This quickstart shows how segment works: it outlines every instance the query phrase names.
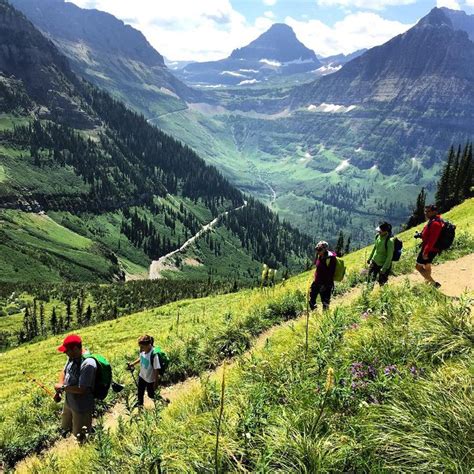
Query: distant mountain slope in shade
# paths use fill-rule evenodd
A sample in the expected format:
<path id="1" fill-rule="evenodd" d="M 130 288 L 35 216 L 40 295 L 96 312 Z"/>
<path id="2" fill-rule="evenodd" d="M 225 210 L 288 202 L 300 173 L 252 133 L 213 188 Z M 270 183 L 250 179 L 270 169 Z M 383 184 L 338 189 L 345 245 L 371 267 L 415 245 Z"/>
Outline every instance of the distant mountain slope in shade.
<path id="1" fill-rule="evenodd" d="M 344 54 L 338 54 L 325 57 L 318 56 L 319 61 L 324 65 L 341 66 L 365 53 L 368 49 L 364 48 L 353 52 L 346 55 Z"/>
<path id="2" fill-rule="evenodd" d="M 391 107 L 397 104 L 408 103 L 419 106 L 421 112 L 431 107 L 472 109 L 474 104 L 474 45 L 466 32 L 455 28 L 450 18 L 451 14 L 445 9 L 434 8 L 430 13 L 404 34 L 397 36 L 383 45 L 373 48 L 362 55 L 344 65 L 342 69 L 334 74 L 320 79 L 296 89 L 293 95 L 293 106 L 308 105 L 317 102 L 348 104 L 357 104 L 371 102 L 389 102 Z"/>
<path id="3" fill-rule="evenodd" d="M 161 111 L 159 104 L 163 103 L 164 113 L 170 108 L 184 108 L 186 101 L 192 102 L 202 100 L 202 95 L 184 84 L 172 74 L 165 64 L 163 56 L 151 46 L 142 33 L 107 13 L 96 10 L 82 9 L 63 0 L 11 0 L 12 4 L 21 11 L 45 34 L 49 37 L 68 58 L 75 72 L 97 85 L 106 88 L 122 99 L 128 98 L 140 110 L 146 113 L 152 103 L 158 103 L 157 112 Z M 152 108 L 150 115 L 154 112 Z"/>
<path id="4" fill-rule="evenodd" d="M 224 85 L 245 85 L 258 84 L 276 76 L 284 76 L 316 70 L 322 65 L 314 52 L 299 41 L 291 27 L 285 24 L 274 24 L 270 29 L 246 46 L 233 51 L 228 58 L 216 61 L 189 64 L 176 73 L 188 82 L 197 84 Z"/>

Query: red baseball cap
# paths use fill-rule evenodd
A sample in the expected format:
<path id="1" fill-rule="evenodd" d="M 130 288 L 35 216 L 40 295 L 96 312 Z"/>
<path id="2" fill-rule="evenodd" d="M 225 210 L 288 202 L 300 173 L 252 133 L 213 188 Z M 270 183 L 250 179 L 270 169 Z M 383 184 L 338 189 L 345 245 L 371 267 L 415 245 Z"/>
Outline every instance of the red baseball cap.
<path id="1" fill-rule="evenodd" d="M 60 352 L 66 352 L 67 348 L 67 346 L 74 345 L 80 345 L 82 344 L 82 340 L 80 336 L 75 334 L 70 334 L 64 339 L 62 345 L 56 349 Z"/>

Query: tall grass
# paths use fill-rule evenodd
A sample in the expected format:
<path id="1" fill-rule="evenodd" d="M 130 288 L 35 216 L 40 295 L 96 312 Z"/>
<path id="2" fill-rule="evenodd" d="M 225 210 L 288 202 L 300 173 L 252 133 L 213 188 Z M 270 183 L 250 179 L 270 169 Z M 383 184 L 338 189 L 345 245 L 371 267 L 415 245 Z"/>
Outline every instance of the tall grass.
<path id="1" fill-rule="evenodd" d="M 473 394 L 469 366 L 472 362 L 472 333 L 469 310 L 471 299 L 450 300 L 425 285 L 412 286 L 406 283 L 396 288 L 385 287 L 361 298 L 349 307 L 338 308 L 311 319 L 308 357 L 304 358 L 306 321 L 302 319 L 275 332 L 264 347 L 255 351 L 226 372 L 225 399 L 225 423 L 220 424 L 218 472 L 468 472 L 472 468 L 473 420 L 472 410 Z M 126 423 L 119 433 L 110 433 L 108 461 L 117 463 L 127 472 L 144 465 L 138 455 L 123 449 L 132 441 L 140 453 L 145 441 L 138 438 L 138 432 L 147 431 L 160 447 L 163 472 L 215 472 L 216 421 L 220 419 L 223 384 L 215 378 L 203 381 L 162 413 L 158 419 L 138 418 Z M 103 455 L 102 448 L 95 441 L 77 455 L 90 460 L 82 467 L 93 470 Z M 57 466 L 66 466 L 68 462 L 65 456 Z M 437 331 L 436 324 L 443 326 L 444 331 Z"/>

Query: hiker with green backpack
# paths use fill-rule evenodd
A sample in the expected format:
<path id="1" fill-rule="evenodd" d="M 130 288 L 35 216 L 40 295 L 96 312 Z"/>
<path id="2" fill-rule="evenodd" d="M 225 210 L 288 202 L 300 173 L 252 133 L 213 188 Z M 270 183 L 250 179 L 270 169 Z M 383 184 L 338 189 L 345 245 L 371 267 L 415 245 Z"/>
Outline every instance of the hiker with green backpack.
<path id="1" fill-rule="evenodd" d="M 315 310 L 317 296 L 320 295 L 323 308 L 323 310 L 328 310 L 332 293 L 334 288 L 334 283 L 337 270 L 343 265 L 342 260 L 337 259 L 336 253 L 329 251 L 329 244 L 324 241 L 320 241 L 316 246 L 316 258 L 314 263 L 316 267 L 315 276 L 310 288 L 309 301 L 309 306 L 311 310 Z M 342 280 L 343 274 L 340 279 Z"/>
<path id="2" fill-rule="evenodd" d="M 394 259 L 395 249 L 395 240 L 392 236 L 392 226 L 387 222 L 381 222 L 376 229 L 377 234 L 375 240 L 375 242 L 367 262 L 369 266 L 368 281 L 373 282 L 377 281 L 381 287 L 387 283 Z"/>
<path id="3" fill-rule="evenodd" d="M 54 398 L 58 402 L 61 398 L 61 394 L 65 393 L 65 401 L 62 414 L 62 429 L 64 433 L 71 432 L 76 437 L 78 441 L 83 441 L 87 433 L 91 432 L 92 420 L 92 416 L 95 406 L 94 393 L 94 389 L 98 367 L 97 361 L 92 357 L 84 357 L 84 351 L 82 347 L 82 341 L 81 337 L 75 334 L 71 334 L 64 339 L 62 345 L 58 347 L 58 351 L 64 353 L 68 356 L 68 360 L 63 370 L 60 375 L 59 381 L 55 386 L 56 394 Z"/>
<path id="4" fill-rule="evenodd" d="M 128 369 L 133 371 L 136 364 L 140 364 L 140 370 L 137 384 L 138 394 L 137 393 L 138 400 L 137 407 L 143 407 L 144 403 L 144 395 L 146 390 L 150 399 L 155 400 L 155 394 L 159 384 L 160 377 L 163 373 L 167 362 L 166 355 L 158 348 L 154 348 L 154 340 L 152 336 L 146 335 L 142 335 L 138 340 L 140 351 L 139 357 L 134 361 L 127 364 Z"/>

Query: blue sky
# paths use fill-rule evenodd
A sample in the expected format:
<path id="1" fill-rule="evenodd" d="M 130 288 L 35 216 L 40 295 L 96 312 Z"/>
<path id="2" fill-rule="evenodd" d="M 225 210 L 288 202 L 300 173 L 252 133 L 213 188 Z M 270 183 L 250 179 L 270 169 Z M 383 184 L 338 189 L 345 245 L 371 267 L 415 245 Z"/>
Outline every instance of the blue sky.
<path id="1" fill-rule="evenodd" d="M 228 56 L 233 49 L 244 46 L 264 32 L 275 22 L 286 23 L 292 27 L 300 41 L 320 55 L 326 56 L 341 53 L 349 53 L 361 48 L 369 48 L 383 43 L 411 27 L 435 6 L 444 6 L 465 11 L 469 14 L 474 14 L 474 0 L 132 0 L 68 0 L 83 8 L 96 8 L 110 13 L 141 31 L 158 51 L 171 60 L 190 60 L 199 61 L 220 59 Z"/>

